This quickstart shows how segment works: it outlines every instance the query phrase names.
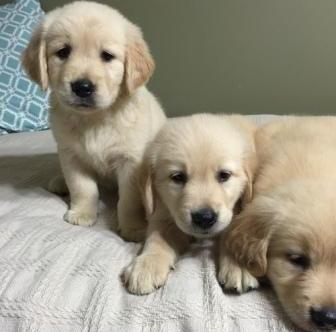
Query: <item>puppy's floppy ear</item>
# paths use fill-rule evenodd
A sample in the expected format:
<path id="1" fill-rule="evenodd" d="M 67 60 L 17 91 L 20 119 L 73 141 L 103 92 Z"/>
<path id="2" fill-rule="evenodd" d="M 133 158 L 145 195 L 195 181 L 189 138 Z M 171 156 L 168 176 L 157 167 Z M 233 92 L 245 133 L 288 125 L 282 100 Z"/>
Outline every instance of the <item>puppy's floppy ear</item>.
<path id="1" fill-rule="evenodd" d="M 267 254 L 270 238 L 272 234 L 272 229 L 271 224 L 267 218 L 264 219 L 258 212 L 258 208 L 255 206 L 253 201 L 252 203 L 246 206 L 245 210 L 232 222 L 227 231 L 225 238 L 225 246 L 228 251 L 241 266 L 245 268 L 257 277 L 265 275 L 267 270 Z"/>
<path id="2" fill-rule="evenodd" d="M 147 216 L 149 216 L 153 214 L 155 210 L 156 206 L 154 205 L 156 204 L 155 191 L 153 184 L 153 168 L 151 164 L 148 159 L 145 159 L 140 168 L 139 175 L 139 185 L 140 191 Z"/>
<path id="3" fill-rule="evenodd" d="M 256 152 L 255 151 L 251 151 L 249 155 L 245 158 L 244 163 L 244 171 L 247 178 L 247 180 L 246 187 L 244 192 L 242 201 L 244 205 L 248 203 L 252 200 L 253 194 L 253 183 L 257 169 L 257 164 L 258 164 Z"/>
<path id="4" fill-rule="evenodd" d="M 143 38 L 141 30 L 133 24 L 128 28 L 127 39 L 126 51 L 125 68 L 125 78 L 126 88 L 129 94 L 134 91 L 139 87 L 147 82 L 153 73 L 155 68 L 155 64 L 147 44 L 146 43 Z"/>
<path id="5" fill-rule="evenodd" d="M 237 128 L 243 136 L 246 144 L 243 159 L 243 167 L 247 180 L 246 186 L 244 192 L 242 196 L 242 202 L 243 206 L 252 200 L 253 192 L 253 183 L 257 169 L 258 163 L 256 147 L 256 135 L 257 127 L 251 122 L 247 120 L 243 116 L 239 115 L 231 115 L 229 119 Z"/>
<path id="6" fill-rule="evenodd" d="M 43 90 L 47 90 L 48 86 L 47 58 L 46 49 L 46 43 L 44 33 L 44 22 L 43 20 L 35 30 L 29 43 L 27 47 L 24 51 L 22 55 L 22 63 L 25 70 L 31 79 L 40 85 Z"/>

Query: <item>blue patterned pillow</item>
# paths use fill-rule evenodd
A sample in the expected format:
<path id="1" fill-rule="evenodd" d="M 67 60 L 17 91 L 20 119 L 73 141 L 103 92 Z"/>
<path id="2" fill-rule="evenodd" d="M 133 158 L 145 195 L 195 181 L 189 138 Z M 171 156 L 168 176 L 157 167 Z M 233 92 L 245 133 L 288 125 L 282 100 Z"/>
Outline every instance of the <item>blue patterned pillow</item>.
<path id="1" fill-rule="evenodd" d="M 43 13 L 38 0 L 17 0 L 6 5 L 0 6 L 0 134 L 14 132 L 42 130 L 48 128 L 48 95 L 39 88 L 38 85 L 32 82 L 23 71 L 20 59 L 22 52 L 29 42 L 32 31 L 38 22 Z"/>

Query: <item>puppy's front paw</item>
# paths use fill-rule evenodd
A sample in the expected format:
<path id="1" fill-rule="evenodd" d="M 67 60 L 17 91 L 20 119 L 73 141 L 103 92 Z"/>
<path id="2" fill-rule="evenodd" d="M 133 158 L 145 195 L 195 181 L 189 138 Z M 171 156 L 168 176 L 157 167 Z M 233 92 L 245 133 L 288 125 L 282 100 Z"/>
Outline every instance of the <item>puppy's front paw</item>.
<path id="1" fill-rule="evenodd" d="M 86 226 L 92 226 L 95 222 L 96 216 L 88 213 L 73 210 L 69 210 L 65 213 L 64 218 L 64 220 L 71 224 L 75 225 Z"/>
<path id="2" fill-rule="evenodd" d="M 241 294 L 248 291 L 258 288 L 259 286 L 258 280 L 250 274 L 247 270 L 242 268 L 229 257 L 225 257 L 221 259 L 220 267 L 219 265 L 218 281 L 224 290 L 229 292 L 233 292 Z"/>
<path id="3" fill-rule="evenodd" d="M 144 254 L 139 256 L 135 258 L 131 264 L 124 270 L 122 277 L 126 287 L 130 293 L 141 295 L 148 294 L 152 292 L 156 289 L 162 286 L 166 282 L 170 269 L 170 267 L 161 256 L 153 255 L 148 255 Z"/>

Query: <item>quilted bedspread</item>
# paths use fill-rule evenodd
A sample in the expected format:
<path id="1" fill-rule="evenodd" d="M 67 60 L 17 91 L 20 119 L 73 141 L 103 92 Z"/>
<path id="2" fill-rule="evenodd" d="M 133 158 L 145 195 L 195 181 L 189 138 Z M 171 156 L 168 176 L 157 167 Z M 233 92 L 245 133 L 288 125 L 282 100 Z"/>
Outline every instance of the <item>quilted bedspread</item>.
<path id="1" fill-rule="evenodd" d="M 68 204 L 67 200 L 48 192 L 45 188 L 49 178 L 60 173 L 53 139 L 50 131 L 5 135 L 0 137 L 0 332 L 25 331 L 29 332 L 46 331 L 74 332 L 79 331 L 106 332 L 111 331 L 167 331 L 171 332 L 186 331 L 244 331 L 248 332 L 277 331 L 291 331 L 295 330 L 285 317 L 271 289 L 265 288 L 239 296 L 224 294 L 216 279 L 216 272 L 211 242 L 194 243 L 192 250 L 180 259 L 164 287 L 147 296 L 128 295 L 119 278 L 121 271 L 137 253 L 139 245 L 123 241 L 115 232 L 115 206 L 116 198 L 114 194 L 104 195 L 105 203 L 101 202 L 99 219 L 96 225 L 90 228 L 70 225 L 62 220 Z"/>

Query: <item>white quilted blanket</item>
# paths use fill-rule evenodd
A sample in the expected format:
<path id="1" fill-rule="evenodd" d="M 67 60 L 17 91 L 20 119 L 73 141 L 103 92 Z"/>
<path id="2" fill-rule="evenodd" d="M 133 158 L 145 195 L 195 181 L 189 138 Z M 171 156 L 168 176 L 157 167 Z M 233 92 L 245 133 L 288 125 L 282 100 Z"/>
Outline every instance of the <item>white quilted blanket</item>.
<path id="1" fill-rule="evenodd" d="M 122 241 L 114 232 L 109 211 L 115 207 L 102 204 L 98 224 L 91 228 L 84 228 L 67 224 L 62 219 L 68 204 L 61 198 L 48 192 L 44 189 L 48 179 L 59 171 L 54 142 L 49 131 L 36 133 L 11 134 L 0 137 L 0 332 L 23 331 L 31 332 L 44 331 L 74 332 L 79 331 L 104 332 L 109 331 L 177 331 L 259 331 L 295 331 L 285 318 L 270 288 L 252 292 L 242 296 L 224 295 L 216 280 L 214 260 L 209 243 L 195 244 L 193 250 L 181 258 L 165 287 L 148 296 L 128 295 L 119 279 L 120 272 L 136 253 L 140 246 Z"/>

